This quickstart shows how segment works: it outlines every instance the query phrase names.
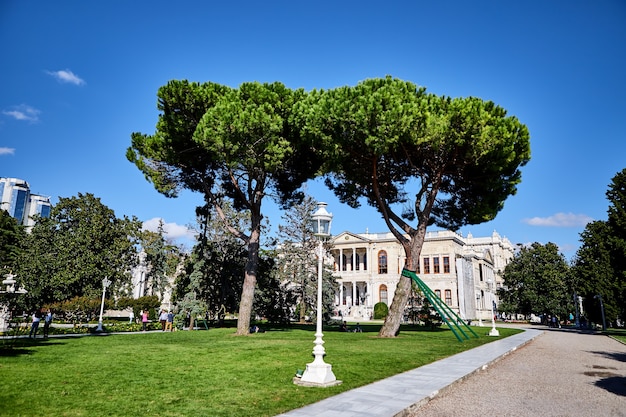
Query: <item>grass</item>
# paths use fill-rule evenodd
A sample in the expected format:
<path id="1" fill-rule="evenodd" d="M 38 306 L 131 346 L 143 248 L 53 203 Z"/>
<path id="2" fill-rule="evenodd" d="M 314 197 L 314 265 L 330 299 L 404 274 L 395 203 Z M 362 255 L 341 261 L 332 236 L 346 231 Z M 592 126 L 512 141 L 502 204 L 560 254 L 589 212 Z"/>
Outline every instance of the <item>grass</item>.
<path id="1" fill-rule="evenodd" d="M 607 329 L 606 333 L 616 339 L 621 341 L 621 342 L 626 344 L 626 329 L 618 329 L 612 328 L 614 329 Z"/>
<path id="2" fill-rule="evenodd" d="M 377 338 L 378 325 L 364 326 L 362 333 L 343 333 L 325 330 L 326 361 L 331 364 L 337 378 L 343 381 L 343 385 L 327 388 L 307 388 L 292 384 L 292 376 L 312 360 L 314 326 L 303 327 L 295 326 L 242 337 L 233 336 L 233 328 L 211 329 L 207 331 L 187 331 L 125 334 L 121 335 L 68 337 L 32 340 L 19 338 L 11 349 L 0 350 L 0 416 L 145 416 L 272 416 L 422 365 L 495 340 L 487 336 L 488 328 L 474 328 L 479 337 L 460 343 L 448 329 L 431 330 L 403 327 L 399 337 L 392 339 Z M 501 338 L 517 333 L 516 329 L 500 328 Z"/>

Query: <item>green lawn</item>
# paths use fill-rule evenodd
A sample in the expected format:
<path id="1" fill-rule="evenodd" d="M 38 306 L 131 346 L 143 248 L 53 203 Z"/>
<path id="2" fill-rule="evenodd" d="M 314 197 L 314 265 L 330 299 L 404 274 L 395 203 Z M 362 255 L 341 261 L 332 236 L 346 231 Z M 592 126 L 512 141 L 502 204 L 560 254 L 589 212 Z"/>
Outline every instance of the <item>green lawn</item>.
<path id="1" fill-rule="evenodd" d="M 450 330 L 440 329 L 433 331 L 404 328 L 397 339 L 382 339 L 377 337 L 378 326 L 363 326 L 364 333 L 341 333 L 330 330 L 325 332 L 326 361 L 331 364 L 337 378 L 343 381 L 343 385 L 327 388 L 308 388 L 295 385 L 291 381 L 297 369 L 303 369 L 312 359 L 314 327 L 278 329 L 243 337 L 233 336 L 233 328 L 211 329 L 207 331 L 189 331 L 123 334 L 119 335 L 70 337 L 30 340 L 21 338 L 12 349 L 0 349 L 0 416 L 186 416 L 272 416 L 422 365 L 494 340 L 486 335 L 491 328 L 474 328 L 480 338 L 459 343 Z M 516 329 L 500 328 L 501 338 L 516 333 Z"/>
<path id="2" fill-rule="evenodd" d="M 606 333 L 626 344 L 626 330 L 624 329 L 616 329 L 612 328 L 614 329 L 607 329 Z"/>

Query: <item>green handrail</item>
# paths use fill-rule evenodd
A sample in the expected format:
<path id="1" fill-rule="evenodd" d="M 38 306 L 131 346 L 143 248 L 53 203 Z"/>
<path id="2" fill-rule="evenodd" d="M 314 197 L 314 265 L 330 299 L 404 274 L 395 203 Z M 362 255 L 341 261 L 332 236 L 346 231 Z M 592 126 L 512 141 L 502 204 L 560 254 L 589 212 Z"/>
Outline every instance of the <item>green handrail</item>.
<path id="1" fill-rule="evenodd" d="M 410 278 L 416 283 L 418 287 L 433 306 L 446 324 L 452 331 L 456 337 L 460 342 L 464 342 L 459 333 L 460 332 L 466 340 L 469 340 L 469 336 L 465 333 L 463 329 L 459 324 L 460 322 L 474 337 L 478 338 L 478 336 L 468 324 L 462 319 L 445 303 L 419 278 L 415 272 L 403 269 L 402 276 Z M 450 316 L 456 320 L 449 321 Z"/>

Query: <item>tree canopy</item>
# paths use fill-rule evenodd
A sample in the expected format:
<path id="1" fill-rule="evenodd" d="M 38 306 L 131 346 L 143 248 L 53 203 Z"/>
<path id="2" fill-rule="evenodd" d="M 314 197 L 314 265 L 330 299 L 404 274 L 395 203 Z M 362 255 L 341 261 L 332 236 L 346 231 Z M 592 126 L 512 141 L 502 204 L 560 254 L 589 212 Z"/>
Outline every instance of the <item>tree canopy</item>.
<path id="1" fill-rule="evenodd" d="M 521 179 L 520 167 L 526 164 L 530 157 L 529 133 L 526 127 L 492 102 L 474 98 L 452 98 L 433 95 L 407 81 L 387 77 L 366 80 L 355 86 L 311 93 L 299 104 L 299 124 L 304 126 L 303 134 L 310 138 L 322 150 L 326 161 L 327 184 L 344 203 L 357 208 L 363 198 L 379 211 L 390 230 L 404 247 L 408 269 L 416 271 L 427 227 L 431 224 L 454 230 L 465 224 L 475 224 L 492 220 L 502 208 L 506 198 L 514 194 Z M 393 337 L 397 332 L 410 291 L 410 279 L 402 277 L 395 293 L 390 312 L 380 333 L 384 337 Z M 411 224 L 417 218 L 417 225 Z"/>
<path id="2" fill-rule="evenodd" d="M 136 218 L 117 218 L 114 212 L 93 195 L 79 193 L 77 197 L 60 198 L 58 204 L 52 207 L 50 218 L 39 218 L 30 233 L 25 236 L 24 248 L 19 257 L 15 273 L 20 283 L 27 291 L 27 308 L 38 308 L 47 303 L 62 301 L 81 296 L 98 297 L 102 290 L 102 280 L 107 276 L 113 283 L 109 290 L 113 292 L 127 290 L 130 283 L 129 268 L 136 263 L 136 250 L 135 246 L 141 225 Z"/>
<path id="3" fill-rule="evenodd" d="M 18 256 L 21 249 L 20 247 L 25 234 L 23 226 L 20 225 L 17 220 L 10 216 L 8 212 L 0 208 L 0 279 L 5 279 L 1 276 L 8 273 L 14 268 L 14 264 Z"/>
<path id="4" fill-rule="evenodd" d="M 504 269 L 504 287 L 498 290 L 498 294 L 501 304 L 500 309 L 513 313 L 532 314 L 550 314 L 564 317 L 569 313 L 573 313 L 573 286 L 571 282 L 569 267 L 566 260 L 554 243 L 541 244 L 536 242 L 528 246 L 521 246 L 512 261 Z"/>
<path id="5" fill-rule="evenodd" d="M 579 296 L 583 297 L 585 313 L 591 321 L 598 323 L 601 319 L 601 313 L 598 296 L 602 297 L 607 321 L 612 322 L 619 318 L 626 320 L 626 168 L 613 177 L 606 194 L 609 204 L 608 211 L 608 218 L 605 222 L 600 220 L 589 223 L 581 234 L 582 245 L 577 252 L 573 268 L 576 290 Z"/>
<path id="6" fill-rule="evenodd" d="M 247 334 L 251 316 L 259 257 L 263 199 L 270 194 L 281 206 L 287 206 L 303 196 L 298 190 L 302 183 L 316 174 L 319 163 L 292 123 L 294 105 L 306 95 L 302 90 L 290 90 L 280 83 L 243 83 L 236 89 L 214 83 L 190 83 L 186 81 L 172 81 L 158 90 L 158 108 L 161 112 L 154 135 L 133 133 L 126 157 L 139 168 L 160 193 L 172 197 L 182 188 L 202 193 L 208 204 L 212 205 L 228 230 L 244 242 L 248 251 L 239 311 L 237 334 Z M 241 230 L 232 225 L 224 214 L 221 205 L 224 199 L 231 201 L 235 209 L 249 211 L 250 215 L 249 229 Z"/>

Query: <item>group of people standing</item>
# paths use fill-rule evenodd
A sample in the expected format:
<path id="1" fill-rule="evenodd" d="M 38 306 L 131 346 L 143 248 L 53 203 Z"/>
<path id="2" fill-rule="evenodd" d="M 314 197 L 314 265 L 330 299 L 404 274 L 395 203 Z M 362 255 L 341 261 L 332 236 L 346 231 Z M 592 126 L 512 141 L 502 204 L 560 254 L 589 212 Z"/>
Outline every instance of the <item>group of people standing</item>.
<path id="1" fill-rule="evenodd" d="M 29 338 L 36 338 L 36 337 L 42 317 L 42 311 L 38 310 L 32 314 L 31 328 L 29 334 Z M 50 327 L 52 323 L 53 315 L 52 311 L 49 308 L 43 317 L 44 321 L 43 334 L 44 338 L 48 338 L 49 332 Z"/>
<path id="2" fill-rule="evenodd" d="M 159 320 L 161 324 L 162 331 L 173 331 L 173 324 L 174 316 L 173 312 L 169 311 L 162 310 L 159 317 Z"/>
<path id="3" fill-rule="evenodd" d="M 159 321 L 161 325 L 161 331 L 173 331 L 173 324 L 174 316 L 173 312 L 169 311 L 161 310 L 159 317 Z M 147 326 L 149 322 L 149 314 L 148 310 L 142 310 L 141 315 L 142 331 L 147 331 Z M 135 315 L 131 316 L 131 322 L 133 317 Z"/>

